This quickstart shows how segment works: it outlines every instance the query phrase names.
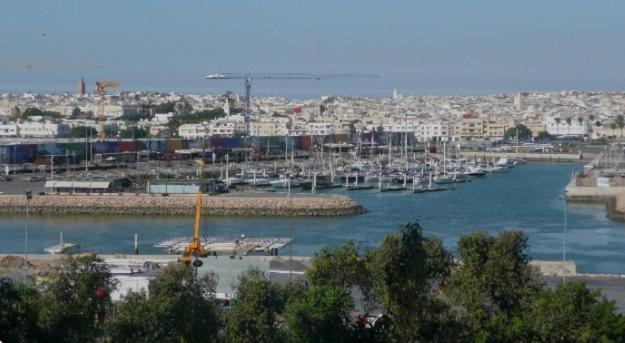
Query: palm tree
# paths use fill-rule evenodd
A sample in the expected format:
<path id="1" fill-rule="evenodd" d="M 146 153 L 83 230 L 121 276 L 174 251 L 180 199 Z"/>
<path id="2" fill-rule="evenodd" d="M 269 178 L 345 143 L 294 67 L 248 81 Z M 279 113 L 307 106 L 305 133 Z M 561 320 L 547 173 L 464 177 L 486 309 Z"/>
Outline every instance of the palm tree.
<path id="1" fill-rule="evenodd" d="M 625 119 L 623 115 L 617 115 L 615 122 L 615 124 L 620 130 L 620 138 L 624 137 L 623 136 L 623 129 L 625 126 Z"/>
<path id="2" fill-rule="evenodd" d="M 582 116 L 578 116 L 577 120 L 580 127 L 583 128 L 583 126 L 584 118 Z"/>
<path id="3" fill-rule="evenodd" d="M 557 130 L 557 134 L 560 134 L 559 130 L 559 126 L 561 121 L 561 118 L 558 117 L 554 119 L 556 123 Z"/>
<path id="4" fill-rule="evenodd" d="M 610 127 L 612 130 L 612 136 L 615 137 L 615 135 L 614 131 L 616 128 L 617 127 L 615 123 L 613 122 L 614 123 L 610 123 Z"/>
<path id="5" fill-rule="evenodd" d="M 572 118 L 571 117 L 567 117 L 566 119 L 567 127 L 568 125 L 567 132 L 569 135 L 570 133 L 570 127 L 572 120 Z"/>

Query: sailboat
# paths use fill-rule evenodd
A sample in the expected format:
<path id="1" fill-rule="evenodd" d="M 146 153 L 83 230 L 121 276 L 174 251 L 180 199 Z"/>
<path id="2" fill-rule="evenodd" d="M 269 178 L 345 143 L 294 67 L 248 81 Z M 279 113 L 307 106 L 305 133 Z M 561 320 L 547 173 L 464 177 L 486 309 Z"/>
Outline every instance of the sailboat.
<path id="1" fill-rule="evenodd" d="M 48 254 L 53 254 L 53 255 L 69 253 L 74 253 L 78 252 L 79 246 L 78 244 L 72 243 L 64 242 L 63 236 L 63 232 L 61 232 L 60 235 L 60 243 L 43 249 Z"/>

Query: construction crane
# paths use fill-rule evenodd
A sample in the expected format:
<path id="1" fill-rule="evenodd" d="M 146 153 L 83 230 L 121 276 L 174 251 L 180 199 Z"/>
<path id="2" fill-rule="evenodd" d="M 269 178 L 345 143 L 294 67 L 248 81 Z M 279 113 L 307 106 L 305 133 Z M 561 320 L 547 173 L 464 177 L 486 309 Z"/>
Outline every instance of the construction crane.
<path id="1" fill-rule="evenodd" d="M 185 265 L 190 265 L 193 257 L 205 257 L 207 254 L 202 245 L 200 241 L 200 231 L 202 211 L 203 201 L 202 185 L 200 181 L 198 191 L 196 195 L 194 233 L 193 240 L 184 248 L 183 253 L 182 260 Z M 201 179 L 203 172 L 204 162 L 200 160 L 200 165 L 199 174 Z M 197 267 L 201 266 L 201 261 L 198 260 L 198 263 L 193 265 Z"/>
<path id="2" fill-rule="evenodd" d="M 376 79 L 380 77 L 375 74 L 347 73 L 333 74 L 298 73 L 218 73 L 207 75 L 205 78 L 209 80 L 234 80 L 239 79 L 244 80 L 245 90 L 245 117 L 246 137 L 249 136 L 249 125 L 251 117 L 251 88 L 253 80 L 313 80 L 336 79 L 350 79 L 355 78 Z"/>
<path id="3" fill-rule="evenodd" d="M 101 142 L 105 137 L 104 113 L 105 99 L 105 90 L 108 88 L 115 88 L 119 86 L 118 82 L 112 81 L 96 81 L 96 92 L 100 97 L 99 101 L 98 116 L 98 138 Z"/>
<path id="4" fill-rule="evenodd" d="M 0 69 L 39 69 L 60 70 L 83 69 L 100 69 L 104 68 L 104 65 L 96 63 L 88 62 L 54 61 L 48 60 L 28 60 L 15 59 L 11 60 L 0 60 Z"/>

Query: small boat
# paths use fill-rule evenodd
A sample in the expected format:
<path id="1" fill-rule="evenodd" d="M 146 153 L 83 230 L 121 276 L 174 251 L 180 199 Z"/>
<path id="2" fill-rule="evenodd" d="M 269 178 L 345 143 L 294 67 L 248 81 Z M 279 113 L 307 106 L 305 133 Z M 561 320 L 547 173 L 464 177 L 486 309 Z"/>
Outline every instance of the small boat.
<path id="1" fill-rule="evenodd" d="M 468 176 L 473 176 L 478 177 L 485 176 L 486 174 L 482 168 L 480 167 L 470 167 L 464 174 Z"/>
<path id="2" fill-rule="evenodd" d="M 386 186 L 384 187 L 379 188 L 380 193 L 381 192 L 385 192 L 400 191 L 404 191 L 407 189 L 403 186 Z"/>
<path id="3" fill-rule="evenodd" d="M 490 173 L 501 173 L 508 172 L 509 170 L 507 167 L 495 165 L 486 170 Z"/>
<path id="4" fill-rule="evenodd" d="M 436 184 L 450 184 L 455 182 L 453 177 L 452 177 L 448 175 L 438 175 L 433 178 L 433 182 Z"/>
<path id="5" fill-rule="evenodd" d="M 413 193 L 424 193 L 433 192 L 446 191 L 447 189 L 448 188 L 440 187 L 436 187 L 432 188 L 417 188 L 413 190 Z"/>
<path id="6" fill-rule="evenodd" d="M 344 186 L 345 190 L 351 191 L 356 190 L 366 190 L 375 188 L 375 186 L 373 185 L 368 185 L 364 184 L 362 185 L 350 185 Z"/>
<path id="7" fill-rule="evenodd" d="M 60 236 L 60 243 L 43 249 L 48 254 L 57 255 L 59 254 L 74 253 L 78 252 L 79 246 L 78 244 L 72 243 L 64 242 L 63 238 L 63 234 L 61 231 Z"/>

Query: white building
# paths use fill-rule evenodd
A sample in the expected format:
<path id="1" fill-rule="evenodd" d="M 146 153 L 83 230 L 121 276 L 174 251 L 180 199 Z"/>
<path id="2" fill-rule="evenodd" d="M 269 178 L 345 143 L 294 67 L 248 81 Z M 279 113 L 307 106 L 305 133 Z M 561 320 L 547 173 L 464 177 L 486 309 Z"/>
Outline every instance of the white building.
<path id="1" fill-rule="evenodd" d="M 587 120 L 583 119 L 581 123 L 579 122 L 578 118 L 570 118 L 570 123 L 567 123 L 567 118 L 560 118 L 559 122 L 554 118 L 548 118 L 546 126 L 546 130 L 549 134 L 557 136 L 582 136 L 587 135 L 589 129 Z"/>
<path id="2" fill-rule="evenodd" d="M 62 123 L 42 122 L 25 122 L 17 124 L 20 137 L 32 137 L 39 138 L 67 137 L 70 132 L 70 127 L 66 124 Z"/>
<path id="3" fill-rule="evenodd" d="M 181 125 L 178 129 L 178 136 L 185 139 L 190 139 L 203 138 L 208 137 L 211 131 L 210 125 L 203 123 L 197 124 L 185 124 Z"/>
<path id="4" fill-rule="evenodd" d="M 18 126 L 15 124 L 0 124 L 0 137 L 17 137 L 19 134 Z"/>
<path id="5" fill-rule="evenodd" d="M 154 122 L 160 124 L 167 124 L 170 120 L 170 119 L 174 117 L 174 113 L 170 112 L 168 113 L 159 113 L 155 114 L 152 120 Z"/>
<path id="6" fill-rule="evenodd" d="M 252 119 L 250 123 L 250 135 L 255 136 L 287 136 L 289 131 L 288 128 L 290 120 L 291 119 L 283 117 L 257 117 Z"/>
<path id="7" fill-rule="evenodd" d="M 311 122 L 307 124 L 308 128 L 308 133 L 309 135 L 320 136 L 324 136 L 331 135 L 332 133 L 332 127 L 331 123 L 323 122 Z"/>
<path id="8" fill-rule="evenodd" d="M 423 142 L 439 139 L 442 140 L 448 140 L 445 123 L 439 122 L 424 122 L 417 126 L 415 133 L 415 137 L 418 141 Z"/>
<path id="9" fill-rule="evenodd" d="M 245 133 L 245 126 L 244 117 L 241 115 L 231 115 L 226 117 L 216 119 L 210 122 L 210 136 L 231 136 Z"/>

